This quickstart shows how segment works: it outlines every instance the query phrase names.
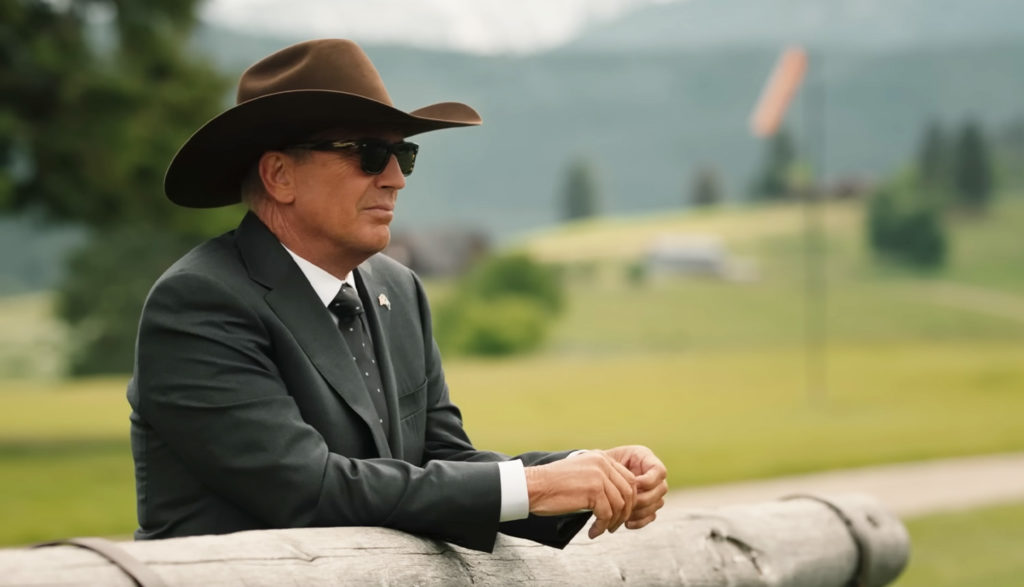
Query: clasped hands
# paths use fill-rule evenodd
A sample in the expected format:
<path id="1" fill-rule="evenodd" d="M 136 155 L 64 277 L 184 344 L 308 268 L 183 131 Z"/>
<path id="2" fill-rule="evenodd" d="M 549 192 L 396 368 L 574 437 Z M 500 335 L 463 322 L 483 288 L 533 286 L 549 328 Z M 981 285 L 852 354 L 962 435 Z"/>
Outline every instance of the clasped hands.
<path id="1" fill-rule="evenodd" d="M 596 519 L 589 531 L 590 538 L 594 538 L 606 531 L 615 532 L 623 523 L 629 529 L 640 529 L 655 519 L 657 511 L 664 505 L 664 497 L 667 492 L 666 468 L 649 448 L 638 445 L 629 445 L 606 450 L 589 450 L 557 462 L 525 468 L 531 513 L 537 515 L 556 515 L 591 509 Z"/>

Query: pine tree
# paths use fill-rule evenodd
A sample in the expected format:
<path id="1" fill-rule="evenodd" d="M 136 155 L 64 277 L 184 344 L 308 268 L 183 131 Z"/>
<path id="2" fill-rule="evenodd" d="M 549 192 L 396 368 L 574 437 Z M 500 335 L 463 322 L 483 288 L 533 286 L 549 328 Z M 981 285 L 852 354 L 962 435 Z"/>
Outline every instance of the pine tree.
<path id="1" fill-rule="evenodd" d="M 938 194 L 948 189 L 951 177 L 950 162 L 950 151 L 945 134 L 940 123 L 933 120 L 928 126 L 922 139 L 919 151 L 918 166 L 918 174 L 922 188 L 931 194 Z"/>
<path id="2" fill-rule="evenodd" d="M 1018 117 L 1005 125 L 999 136 L 998 141 L 995 146 L 996 166 L 999 171 L 999 184 L 1017 191 L 1024 187 L 1024 117 Z"/>
<path id="3" fill-rule="evenodd" d="M 992 168 L 987 145 L 980 127 L 975 121 L 968 121 L 963 128 L 956 145 L 954 175 L 954 185 L 957 201 L 964 207 L 974 211 L 980 211 L 986 208 L 992 196 L 993 188 Z"/>
<path id="4" fill-rule="evenodd" d="M 588 162 L 582 159 L 577 159 L 570 164 L 566 173 L 563 194 L 563 204 L 562 219 L 566 221 L 576 220 L 596 216 L 599 212 L 599 198 L 597 185 L 592 168 Z"/>
<path id="5" fill-rule="evenodd" d="M 717 205 L 721 203 L 722 199 L 722 194 L 717 174 L 713 168 L 705 166 L 699 169 L 695 177 L 690 196 L 690 204 L 696 207 L 703 207 Z"/>

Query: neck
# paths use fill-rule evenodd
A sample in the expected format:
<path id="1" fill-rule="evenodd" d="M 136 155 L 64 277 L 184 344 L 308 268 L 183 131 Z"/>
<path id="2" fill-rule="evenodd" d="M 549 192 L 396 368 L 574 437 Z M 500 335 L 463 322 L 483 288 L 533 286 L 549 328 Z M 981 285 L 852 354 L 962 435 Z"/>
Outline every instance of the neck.
<path id="1" fill-rule="evenodd" d="M 311 238 L 300 231 L 275 206 L 254 206 L 252 210 L 256 215 L 284 246 L 297 255 L 326 271 L 339 279 L 343 279 L 360 264 L 370 257 L 373 253 L 337 250 L 337 247 L 326 246 L 322 239 Z"/>

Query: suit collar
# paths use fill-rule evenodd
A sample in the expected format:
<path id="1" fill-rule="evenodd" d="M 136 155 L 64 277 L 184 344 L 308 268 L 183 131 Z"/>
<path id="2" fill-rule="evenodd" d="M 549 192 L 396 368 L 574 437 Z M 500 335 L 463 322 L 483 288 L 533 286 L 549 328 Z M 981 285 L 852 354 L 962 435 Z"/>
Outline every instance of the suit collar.
<path id="1" fill-rule="evenodd" d="M 306 278 L 325 307 L 331 303 L 337 295 L 343 284 L 348 284 L 356 291 L 356 284 L 354 273 L 350 271 L 344 279 L 339 279 L 332 274 L 295 253 L 282 245 L 285 250 L 291 257 Z"/>
<path id="2" fill-rule="evenodd" d="M 383 428 L 379 423 L 377 413 L 363 385 L 361 374 L 351 361 L 339 360 L 350 354 L 328 311 L 299 267 L 277 239 L 254 214 L 248 213 L 236 232 L 237 245 L 251 278 L 268 289 L 264 299 L 272 310 L 286 326 L 312 363 L 336 393 L 365 421 L 371 432 L 379 454 L 390 459 L 391 453 Z M 384 374 L 384 355 L 379 355 L 385 385 L 389 384 Z M 392 374 L 390 395 L 394 393 Z"/>

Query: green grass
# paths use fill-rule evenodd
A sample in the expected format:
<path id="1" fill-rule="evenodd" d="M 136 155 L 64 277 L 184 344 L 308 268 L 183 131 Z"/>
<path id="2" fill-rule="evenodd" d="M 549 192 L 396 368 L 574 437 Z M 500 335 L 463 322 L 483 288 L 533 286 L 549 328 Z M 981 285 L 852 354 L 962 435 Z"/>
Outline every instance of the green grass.
<path id="1" fill-rule="evenodd" d="M 0 527 L 0 545 L 25 544 L 50 539 L 87 535 L 128 536 L 135 528 L 135 501 L 132 463 L 127 442 L 123 439 L 108 440 L 38 441 L 0 444 Z"/>
<path id="2" fill-rule="evenodd" d="M 912 344 L 834 346 L 828 354 L 828 394 L 809 396 L 805 386 L 803 357 L 800 348 L 745 351 L 627 355 L 594 359 L 587 356 L 454 363 L 447 372 L 453 395 L 463 409 L 468 431 L 477 444 L 512 453 L 539 447 L 604 447 L 624 443 L 645 443 L 655 449 L 669 465 L 671 486 L 679 487 L 842 467 L 1024 449 L 1024 431 L 1018 415 L 1024 410 L 1024 374 L 1020 367 L 1020 347 L 998 344 Z"/>
<path id="3" fill-rule="evenodd" d="M 923 517 L 906 522 L 911 536 L 912 549 L 909 567 L 896 583 L 896 587 L 952 587 L 973 586 L 996 587 L 1020 587 L 1024 578 L 1024 516 L 1024 503 Z"/>
<path id="4" fill-rule="evenodd" d="M 512 453 L 541 448 L 605 447 L 625 443 L 643 443 L 653 447 L 670 468 L 670 484 L 675 488 L 741 479 L 869 464 L 1024 449 L 1024 427 L 1019 426 L 1019 414 L 1024 413 L 1024 378 L 1019 367 L 1019 348 L 992 342 L 841 346 L 829 351 L 829 395 L 810 402 L 804 388 L 802 355 L 799 348 L 746 351 L 646 354 L 605 357 L 538 357 L 499 361 L 452 361 L 447 368 L 453 396 L 462 408 L 470 435 L 479 446 Z M 123 379 L 100 379 L 66 383 L 12 384 L 0 398 L 0 543 L 11 544 L 69 535 L 130 533 L 134 525 L 133 494 Z"/>
<path id="5" fill-rule="evenodd" d="M 132 464 L 127 437 L 129 408 L 125 396 L 125 378 L 101 378 L 69 382 L 13 380 L 0 385 L 0 486 L 0 544 L 22 544 L 49 539 L 86 535 L 129 535 L 135 528 L 135 500 Z"/>
<path id="6" fill-rule="evenodd" d="M 91 441 L 127 438 L 129 408 L 125 395 L 127 380 L 123 377 L 83 379 L 65 382 L 41 380 L 0 380 L 0 445 L 14 443 Z"/>

